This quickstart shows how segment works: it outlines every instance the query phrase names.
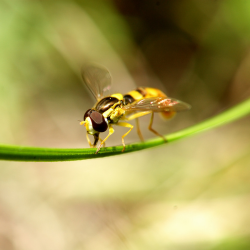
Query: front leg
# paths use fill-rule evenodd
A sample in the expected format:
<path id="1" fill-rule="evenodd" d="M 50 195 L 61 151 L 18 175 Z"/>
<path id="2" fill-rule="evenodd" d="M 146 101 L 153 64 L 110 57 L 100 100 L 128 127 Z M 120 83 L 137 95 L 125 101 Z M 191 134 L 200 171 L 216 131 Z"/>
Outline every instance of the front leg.
<path id="1" fill-rule="evenodd" d="M 107 140 L 110 135 L 114 133 L 114 130 L 112 126 L 110 124 L 109 126 L 109 133 L 105 139 L 103 140 L 101 140 L 101 142 L 95 154 L 97 154 L 99 151 L 102 145 L 104 145 L 106 140 Z"/>
<path id="2" fill-rule="evenodd" d="M 102 140 L 99 138 L 99 133 L 93 135 L 94 137 L 94 143 L 92 144 L 89 138 L 88 133 L 87 131 L 86 136 L 87 140 L 91 148 L 95 148 L 97 144 L 98 140 Z"/>

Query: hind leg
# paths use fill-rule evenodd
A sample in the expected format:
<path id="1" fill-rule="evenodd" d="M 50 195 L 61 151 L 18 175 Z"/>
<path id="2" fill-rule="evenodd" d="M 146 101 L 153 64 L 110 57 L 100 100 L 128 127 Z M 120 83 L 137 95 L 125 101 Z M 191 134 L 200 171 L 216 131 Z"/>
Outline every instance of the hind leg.
<path id="1" fill-rule="evenodd" d="M 144 142 L 144 139 L 140 129 L 139 123 L 139 119 L 137 117 L 136 120 L 137 133 L 141 141 Z"/>
<path id="2" fill-rule="evenodd" d="M 152 112 L 150 122 L 148 129 L 156 135 L 160 137 L 166 142 L 167 142 L 166 138 L 153 129 L 152 127 L 154 116 L 154 112 Z"/>

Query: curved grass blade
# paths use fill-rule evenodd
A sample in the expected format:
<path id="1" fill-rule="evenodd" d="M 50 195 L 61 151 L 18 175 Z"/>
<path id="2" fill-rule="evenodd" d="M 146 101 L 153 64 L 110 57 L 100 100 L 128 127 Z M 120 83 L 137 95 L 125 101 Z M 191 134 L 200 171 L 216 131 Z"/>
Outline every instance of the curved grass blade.
<path id="1" fill-rule="evenodd" d="M 110 156 L 115 155 L 128 153 L 137 151 L 161 145 L 166 143 L 160 138 L 156 138 L 147 141 L 143 143 L 138 143 L 127 145 L 124 153 L 121 152 L 123 147 L 121 146 L 102 148 L 97 155 L 95 153 L 96 149 L 92 148 L 74 149 L 47 148 L 29 147 L 20 146 L 4 145 L 0 145 L 0 160 L 24 161 L 43 162 L 64 161 L 68 161 L 88 159 Z M 193 135 L 197 134 L 203 131 L 218 127 L 220 126 L 239 119 L 249 114 L 250 114 L 250 99 L 247 100 L 224 112 L 218 115 L 198 124 L 174 133 L 167 135 L 166 136 L 167 141 L 170 142 L 187 137 Z"/>

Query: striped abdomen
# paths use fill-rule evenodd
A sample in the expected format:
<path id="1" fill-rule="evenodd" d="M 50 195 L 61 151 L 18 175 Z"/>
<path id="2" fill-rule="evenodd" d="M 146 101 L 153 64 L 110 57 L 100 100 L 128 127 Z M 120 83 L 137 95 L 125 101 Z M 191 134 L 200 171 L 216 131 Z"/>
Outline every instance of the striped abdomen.
<path id="1" fill-rule="evenodd" d="M 154 88 L 143 87 L 139 87 L 135 90 L 133 90 L 124 95 L 123 98 L 125 105 L 128 105 L 136 101 L 138 101 L 142 99 L 153 97 L 166 97 L 167 99 L 167 95 L 162 92 L 161 90 Z M 175 114 L 175 112 L 171 111 L 163 111 L 165 112 L 160 112 L 162 116 L 164 119 L 168 119 L 172 118 Z"/>

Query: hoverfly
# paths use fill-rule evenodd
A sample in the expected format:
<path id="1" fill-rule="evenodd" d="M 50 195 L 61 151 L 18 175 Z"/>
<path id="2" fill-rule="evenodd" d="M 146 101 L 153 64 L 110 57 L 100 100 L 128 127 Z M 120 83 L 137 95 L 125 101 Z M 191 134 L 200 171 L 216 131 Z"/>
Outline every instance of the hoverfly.
<path id="1" fill-rule="evenodd" d="M 152 127 L 155 112 L 161 113 L 164 118 L 168 119 L 174 116 L 177 112 L 190 109 L 190 105 L 186 103 L 173 98 L 168 97 L 163 92 L 156 88 L 140 87 L 131 91 L 124 95 L 118 93 L 106 96 L 105 93 L 110 90 L 111 84 L 111 76 L 108 70 L 102 67 L 96 65 L 92 65 L 82 69 L 82 77 L 85 84 L 93 94 L 97 101 L 93 108 L 87 110 L 80 124 L 85 126 L 87 131 L 87 140 L 91 148 L 92 147 L 96 147 L 99 140 L 100 142 L 96 152 L 97 154 L 101 147 L 105 145 L 106 140 L 114 133 L 113 125 L 121 126 L 129 129 L 122 137 L 123 153 L 125 149 L 125 144 L 124 139 L 130 132 L 134 126 L 126 122 L 136 118 L 137 132 L 143 142 L 143 138 L 139 126 L 138 118 L 151 113 L 150 123 L 148 129 L 156 135 L 162 137 L 166 142 L 166 139 L 156 131 Z M 106 130 L 110 131 L 103 141 L 98 135 Z M 94 143 L 92 144 L 89 138 L 88 134 L 94 135 Z"/>

